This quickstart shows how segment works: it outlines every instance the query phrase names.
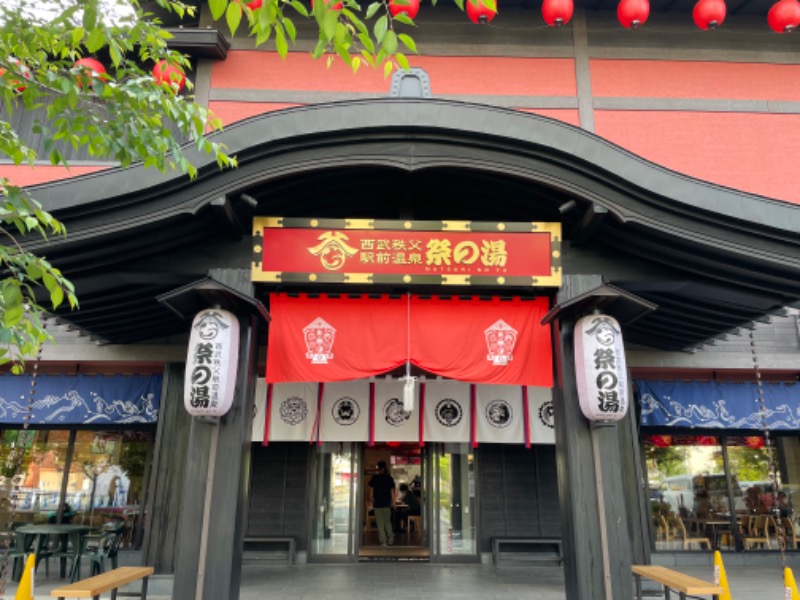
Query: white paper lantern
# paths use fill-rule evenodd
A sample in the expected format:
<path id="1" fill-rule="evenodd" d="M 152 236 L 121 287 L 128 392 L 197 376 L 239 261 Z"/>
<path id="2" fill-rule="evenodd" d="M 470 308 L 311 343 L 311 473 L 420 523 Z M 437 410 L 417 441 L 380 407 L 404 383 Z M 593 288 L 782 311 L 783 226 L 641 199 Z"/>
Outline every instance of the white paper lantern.
<path id="1" fill-rule="evenodd" d="M 193 416 L 221 416 L 227 413 L 233 402 L 238 364 L 239 322 L 235 315 L 227 311 L 218 309 L 207 309 L 198 313 L 193 321 L 189 343 L 186 367 L 184 399 L 185 409 Z"/>
<path id="2" fill-rule="evenodd" d="M 581 409 L 586 418 L 593 421 L 617 421 L 624 417 L 628 408 L 628 386 L 624 347 L 620 326 L 613 317 L 600 314 L 594 314 L 582 318 L 577 322 L 574 333 L 576 378 Z"/>

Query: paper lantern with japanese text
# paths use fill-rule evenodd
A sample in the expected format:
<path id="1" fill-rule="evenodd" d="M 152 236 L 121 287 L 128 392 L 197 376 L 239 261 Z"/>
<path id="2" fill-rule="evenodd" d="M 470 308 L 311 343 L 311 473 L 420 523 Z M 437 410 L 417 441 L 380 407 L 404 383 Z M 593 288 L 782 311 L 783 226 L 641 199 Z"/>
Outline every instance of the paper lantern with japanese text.
<path id="1" fill-rule="evenodd" d="M 628 383 L 623 341 L 620 326 L 614 318 L 607 315 L 594 314 L 582 318 L 576 324 L 574 333 L 576 378 L 581 409 L 586 418 L 593 421 L 616 421 L 625 417 L 628 407 Z"/>
<path id="2" fill-rule="evenodd" d="M 239 322 L 235 315 L 227 311 L 218 309 L 207 309 L 198 313 L 193 320 L 188 348 L 185 379 L 184 404 L 187 411 L 193 416 L 204 416 L 217 417 L 226 414 L 232 405 L 234 397 L 239 351 Z"/>

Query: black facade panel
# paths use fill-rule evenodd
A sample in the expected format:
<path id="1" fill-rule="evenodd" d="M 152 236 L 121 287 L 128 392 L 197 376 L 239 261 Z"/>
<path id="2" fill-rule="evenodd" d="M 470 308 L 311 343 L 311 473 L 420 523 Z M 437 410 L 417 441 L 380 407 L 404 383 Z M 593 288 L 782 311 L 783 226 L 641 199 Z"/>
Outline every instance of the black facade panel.
<path id="1" fill-rule="evenodd" d="M 555 445 L 537 445 L 527 449 L 522 446 L 491 444 L 482 444 L 479 449 L 480 548 L 480 552 L 490 552 L 493 537 L 561 537 L 561 526 L 556 476 Z"/>
<path id="2" fill-rule="evenodd" d="M 284 537 L 291 536 L 295 538 L 298 550 L 306 550 L 306 542 L 309 517 L 307 507 L 308 485 L 309 453 L 307 444 L 287 443 L 272 443 L 267 446 L 252 444 L 252 465 L 248 523 L 246 537 Z"/>

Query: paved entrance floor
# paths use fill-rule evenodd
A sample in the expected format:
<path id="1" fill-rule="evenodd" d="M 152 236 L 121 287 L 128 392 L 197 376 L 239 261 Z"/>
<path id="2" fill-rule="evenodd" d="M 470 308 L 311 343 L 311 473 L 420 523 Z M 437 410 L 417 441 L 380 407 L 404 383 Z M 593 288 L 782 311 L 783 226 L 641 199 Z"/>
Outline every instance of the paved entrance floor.
<path id="1" fill-rule="evenodd" d="M 378 563 L 278 566 L 264 566 L 256 564 L 245 564 L 242 570 L 241 600 L 550 600 L 565 600 L 563 568 L 555 566 L 513 567 L 498 569 L 485 565 L 444 565 L 425 563 L 386 562 Z M 784 596 L 783 581 L 779 560 L 776 555 L 763 565 L 740 565 L 728 567 L 727 572 L 734 600 L 782 600 Z M 51 576 L 45 578 L 43 564 L 36 578 L 36 600 L 49 598 L 49 591 L 63 583 L 57 576 L 58 568 L 51 564 Z M 174 598 L 169 593 L 169 581 L 156 577 L 152 580 L 148 599 L 153 600 L 189 600 Z M 692 566 L 683 564 L 676 569 L 709 580 L 713 577 L 710 565 Z M 9 584 L 3 599 L 12 600 L 16 591 L 16 584 Z M 795 575 L 800 574 L 800 569 L 794 568 Z"/>

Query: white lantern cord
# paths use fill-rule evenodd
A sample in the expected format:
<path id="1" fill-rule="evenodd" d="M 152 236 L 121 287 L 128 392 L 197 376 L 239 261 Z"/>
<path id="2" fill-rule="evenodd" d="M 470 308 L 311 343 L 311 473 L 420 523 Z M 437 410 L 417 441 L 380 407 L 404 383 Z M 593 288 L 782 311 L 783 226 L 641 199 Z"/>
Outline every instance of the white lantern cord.
<path id="1" fill-rule="evenodd" d="M 411 376 L 410 369 L 411 365 L 410 360 L 410 343 L 411 329 L 410 322 L 411 318 L 410 311 L 410 292 L 407 292 L 407 349 L 406 372 L 405 376 L 399 379 L 404 382 L 403 393 L 403 411 L 410 414 L 414 409 L 415 405 L 415 383 L 417 378 Z"/>

